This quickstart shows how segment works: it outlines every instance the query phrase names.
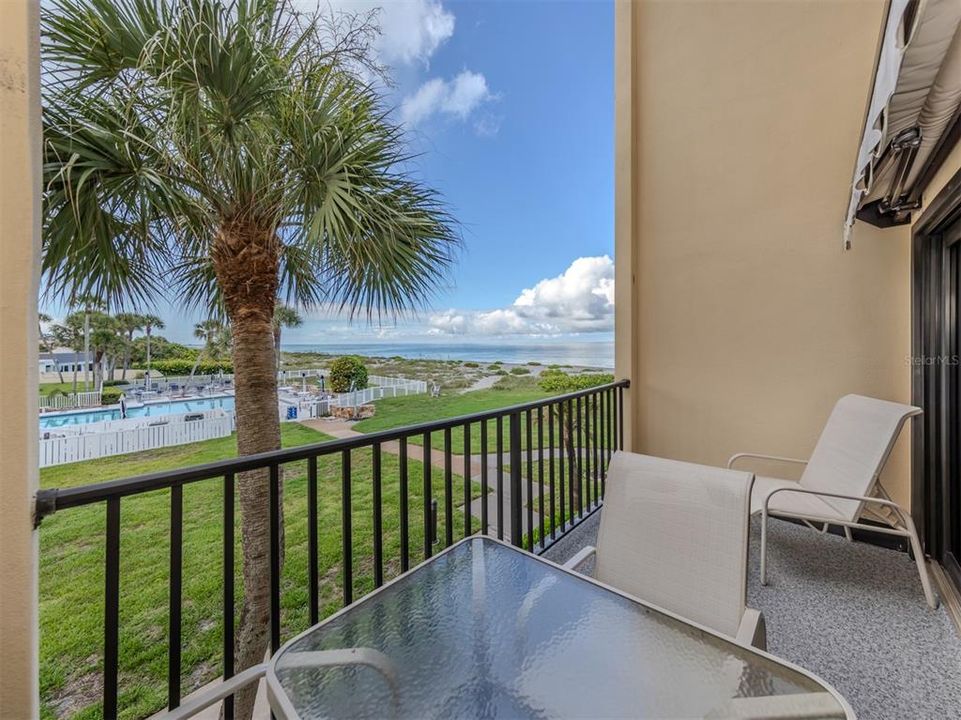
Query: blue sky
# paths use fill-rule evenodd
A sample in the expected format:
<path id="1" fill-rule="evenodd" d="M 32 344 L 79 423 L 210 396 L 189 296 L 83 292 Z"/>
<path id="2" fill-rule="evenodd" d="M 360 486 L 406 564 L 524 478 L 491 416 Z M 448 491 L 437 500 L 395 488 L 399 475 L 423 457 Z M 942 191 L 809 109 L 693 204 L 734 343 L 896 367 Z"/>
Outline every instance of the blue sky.
<path id="1" fill-rule="evenodd" d="M 447 286 L 438 288 L 430 311 L 388 327 L 372 327 L 312 312 L 302 328 L 285 333 L 285 342 L 317 343 L 372 340 L 386 335 L 395 340 L 542 341 L 570 337 L 609 339 L 613 320 L 613 3 L 606 0 L 562 1 L 332 0 L 333 9 L 365 10 L 378 4 L 382 35 L 376 46 L 381 61 L 390 66 L 395 88 L 388 91 L 388 101 L 407 128 L 411 149 L 419 155 L 413 169 L 420 178 L 440 191 L 462 226 L 464 245 Z M 193 320 L 174 308 L 159 307 L 159 314 L 167 319 L 166 337 L 188 342 Z"/>

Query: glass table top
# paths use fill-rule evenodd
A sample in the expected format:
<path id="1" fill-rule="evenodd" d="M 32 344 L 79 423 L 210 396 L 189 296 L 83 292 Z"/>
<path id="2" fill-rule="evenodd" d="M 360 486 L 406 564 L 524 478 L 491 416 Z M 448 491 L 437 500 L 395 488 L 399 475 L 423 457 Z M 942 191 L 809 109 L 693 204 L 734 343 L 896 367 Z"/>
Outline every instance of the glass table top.
<path id="1" fill-rule="evenodd" d="M 816 680 L 796 670 L 700 630 L 504 544 L 479 536 L 462 542 L 292 641 L 273 659 L 271 681 L 280 685 L 273 693 L 284 696 L 287 714 L 304 718 L 555 718 L 652 717 L 665 718 L 762 716 L 771 712 L 771 702 L 814 702 L 823 711 L 805 717 L 846 717 L 840 703 Z"/>

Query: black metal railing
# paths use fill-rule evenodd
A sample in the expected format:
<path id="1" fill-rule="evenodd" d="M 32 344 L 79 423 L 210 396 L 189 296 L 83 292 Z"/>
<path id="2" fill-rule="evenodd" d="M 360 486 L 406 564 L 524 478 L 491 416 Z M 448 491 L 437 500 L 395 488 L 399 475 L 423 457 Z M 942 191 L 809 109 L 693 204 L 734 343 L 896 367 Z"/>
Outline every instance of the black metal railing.
<path id="1" fill-rule="evenodd" d="M 222 553 L 222 668 L 225 679 L 235 673 L 236 567 L 235 563 L 236 489 L 239 474 L 266 469 L 269 494 L 270 576 L 270 649 L 276 652 L 284 638 L 304 629 L 282 627 L 282 467 L 306 461 L 307 547 L 307 622 L 319 622 L 322 608 L 319 554 L 319 508 L 331 498 L 319 494 L 319 462 L 340 459 L 340 571 L 343 605 L 355 600 L 353 507 L 352 494 L 359 480 L 352 473 L 352 453 L 370 451 L 372 540 L 371 559 L 374 588 L 385 583 L 384 506 L 384 454 L 388 449 L 397 459 L 396 481 L 399 546 L 395 574 L 409 569 L 414 552 L 411 536 L 422 533 L 423 548 L 414 561 L 432 557 L 436 544 L 451 545 L 458 534 L 489 533 L 540 554 L 599 508 L 604 495 L 606 466 L 613 452 L 624 445 L 624 391 L 630 384 L 624 380 L 589 389 L 511 407 L 322 443 L 73 488 L 40 490 L 36 498 L 36 522 L 53 513 L 84 506 L 103 506 L 105 514 L 103 677 L 103 717 L 110 719 L 118 715 L 120 652 L 121 508 L 123 499 L 164 490 L 170 492 L 167 705 L 172 709 L 181 703 L 184 537 L 184 487 L 198 482 L 222 483 L 223 544 L 207 550 Z M 422 530 L 415 532 L 417 520 L 411 516 L 412 486 L 410 448 L 418 439 L 422 448 Z M 454 488 L 454 431 L 463 432 L 461 488 Z M 441 434 L 442 486 L 435 489 L 433 442 L 436 434 Z M 439 532 L 437 493 L 443 504 L 443 532 Z M 234 715 L 231 699 L 224 707 L 227 719 Z M 491 434 L 496 459 L 489 463 Z M 462 516 L 462 528 L 454 527 L 458 511 Z M 474 472 L 475 458 L 480 461 L 479 473 Z M 480 439 L 476 453 L 472 437 Z M 496 511 L 490 518 L 491 497 Z"/>

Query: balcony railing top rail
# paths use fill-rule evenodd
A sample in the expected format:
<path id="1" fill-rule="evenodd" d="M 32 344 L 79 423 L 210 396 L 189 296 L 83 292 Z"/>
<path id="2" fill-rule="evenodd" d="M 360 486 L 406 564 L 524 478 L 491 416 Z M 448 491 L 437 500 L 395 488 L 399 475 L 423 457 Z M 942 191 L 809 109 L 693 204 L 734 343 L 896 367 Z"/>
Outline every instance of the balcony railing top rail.
<path id="1" fill-rule="evenodd" d="M 600 508 L 604 494 L 607 465 L 613 453 L 624 445 L 624 392 L 630 382 L 621 381 L 513 406 L 342 439 L 73 488 L 40 490 L 36 497 L 35 521 L 68 508 L 104 506 L 103 603 L 103 717 L 111 720 L 119 714 L 121 668 L 121 505 L 135 496 L 169 489 L 169 532 L 167 666 L 167 707 L 172 710 L 181 704 L 184 648 L 184 589 L 185 485 L 219 479 L 222 496 L 213 512 L 222 513 L 222 537 L 198 551 L 222 553 L 221 611 L 222 649 L 218 663 L 225 679 L 244 669 L 235 667 L 236 488 L 244 473 L 259 470 L 268 490 L 270 557 L 270 652 L 282 645 L 281 609 L 284 544 L 290 542 L 282 507 L 292 501 L 282 490 L 282 469 L 286 464 L 306 461 L 306 572 L 284 576 L 287 592 L 307 592 L 307 621 L 315 625 L 322 615 L 321 585 L 340 582 L 344 606 L 354 601 L 354 594 L 369 592 L 371 577 L 358 581 L 360 574 L 370 572 L 374 587 L 382 586 L 386 574 L 407 571 L 414 562 L 431 557 L 436 545 L 451 546 L 456 535 L 489 534 L 541 553 Z M 321 528 L 320 508 L 337 501 L 339 491 L 339 560 L 320 553 L 320 532 L 333 529 L 329 516 Z M 372 522 L 363 536 L 354 524 L 360 487 L 370 492 L 369 508 L 363 506 L 361 515 Z M 462 450 L 460 487 L 454 488 L 454 439 Z M 391 534 L 397 545 L 385 541 L 385 513 L 391 513 Z M 233 698 L 225 699 L 223 717 L 233 719 Z M 434 455 L 436 433 L 441 436 L 442 456 Z M 422 444 L 421 456 L 409 454 L 409 445 Z M 352 463 L 352 452 L 363 449 L 362 462 Z M 397 455 L 397 463 L 383 461 L 387 452 Z M 420 478 L 414 465 L 421 461 Z"/>

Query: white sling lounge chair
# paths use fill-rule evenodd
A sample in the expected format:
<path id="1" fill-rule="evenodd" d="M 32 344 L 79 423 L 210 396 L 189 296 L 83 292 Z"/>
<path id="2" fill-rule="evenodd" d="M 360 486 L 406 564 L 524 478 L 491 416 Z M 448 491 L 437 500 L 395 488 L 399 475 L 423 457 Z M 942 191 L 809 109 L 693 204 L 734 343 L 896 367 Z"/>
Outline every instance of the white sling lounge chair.
<path id="1" fill-rule="evenodd" d="M 852 394 L 842 397 L 835 406 L 808 461 L 751 453 L 739 453 L 729 458 L 728 469 L 744 457 L 806 465 L 798 482 L 761 476 L 756 478 L 752 495 L 751 512 L 761 516 L 760 576 L 762 584 L 767 584 L 766 564 L 767 524 L 769 516 L 798 519 L 812 527 L 820 523 L 822 533 L 832 524 L 844 527 L 847 538 L 851 541 L 851 527 L 907 537 L 910 541 L 928 606 L 937 608 L 937 600 L 932 590 L 922 549 L 910 514 L 889 498 L 877 480 L 907 419 L 923 412 L 920 408 Z M 859 521 L 866 512 L 887 526 L 867 525 Z"/>
<path id="2" fill-rule="evenodd" d="M 766 642 L 763 616 L 756 610 L 746 608 L 747 561 L 752 474 L 622 452 L 614 454 L 607 473 L 605 499 L 596 547 L 586 547 L 564 565 L 574 571 L 592 556 L 596 558 L 593 576 L 602 582 L 736 639 L 742 643 L 764 649 Z"/>

